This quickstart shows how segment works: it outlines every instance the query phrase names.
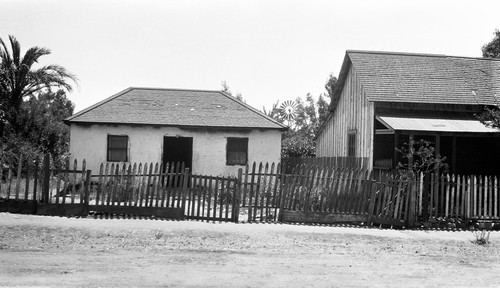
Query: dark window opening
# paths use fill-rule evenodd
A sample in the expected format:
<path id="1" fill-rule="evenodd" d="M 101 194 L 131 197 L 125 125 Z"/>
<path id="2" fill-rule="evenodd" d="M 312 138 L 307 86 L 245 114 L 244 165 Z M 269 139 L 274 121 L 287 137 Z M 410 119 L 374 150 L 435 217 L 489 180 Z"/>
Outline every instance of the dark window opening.
<path id="1" fill-rule="evenodd" d="M 107 161 L 110 162 L 128 162 L 128 136 L 122 136 L 108 135 L 107 152 Z"/>
<path id="2" fill-rule="evenodd" d="M 348 136 L 348 157 L 354 157 L 355 155 L 355 150 L 356 134 L 354 133 L 349 133 Z"/>
<path id="3" fill-rule="evenodd" d="M 248 160 L 248 138 L 227 138 L 226 155 L 226 165 L 246 165 Z"/>

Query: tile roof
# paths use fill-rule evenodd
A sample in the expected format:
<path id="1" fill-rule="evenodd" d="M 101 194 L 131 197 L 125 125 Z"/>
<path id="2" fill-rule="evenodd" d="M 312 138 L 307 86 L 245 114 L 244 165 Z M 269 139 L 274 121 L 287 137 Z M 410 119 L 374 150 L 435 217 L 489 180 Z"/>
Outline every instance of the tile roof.
<path id="1" fill-rule="evenodd" d="M 469 58 L 440 55 L 416 54 L 385 52 L 359 51 L 347 50 L 345 61 L 349 61 L 358 77 L 370 101 L 424 103 L 486 105 L 497 105 L 500 101 L 500 59 Z"/>
<path id="2" fill-rule="evenodd" d="M 129 88 L 73 115 L 65 120 L 66 123 L 132 124 L 195 127 L 245 128 L 275 129 L 286 130 L 285 126 L 248 105 L 221 91 L 186 90 L 174 89 L 134 88 Z"/>

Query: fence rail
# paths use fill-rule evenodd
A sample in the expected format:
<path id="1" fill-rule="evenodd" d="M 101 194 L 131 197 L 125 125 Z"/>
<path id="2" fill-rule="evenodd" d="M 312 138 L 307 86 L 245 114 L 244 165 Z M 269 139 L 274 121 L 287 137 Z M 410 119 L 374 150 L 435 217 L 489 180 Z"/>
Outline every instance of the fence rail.
<path id="1" fill-rule="evenodd" d="M 291 157 L 282 160 L 285 172 L 290 173 L 295 166 L 305 164 L 305 165 L 318 166 L 327 168 L 344 169 L 348 168 L 351 169 L 366 169 L 368 164 L 369 158 L 365 157 L 314 157 L 310 158 L 300 157 Z"/>

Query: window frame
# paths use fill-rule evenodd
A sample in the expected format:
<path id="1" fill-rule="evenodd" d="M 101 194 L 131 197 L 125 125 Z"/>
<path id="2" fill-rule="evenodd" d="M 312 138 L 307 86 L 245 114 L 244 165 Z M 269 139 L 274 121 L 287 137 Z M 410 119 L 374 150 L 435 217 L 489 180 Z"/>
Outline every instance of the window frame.
<path id="1" fill-rule="evenodd" d="M 128 135 L 109 135 L 108 133 L 107 138 L 107 148 L 106 153 L 107 151 L 107 156 L 106 158 L 107 162 L 129 162 L 129 139 Z M 125 151 L 125 160 L 111 160 L 110 157 L 110 150 L 112 150 L 117 151 L 115 150 Z M 118 138 L 125 139 L 126 143 L 125 148 L 122 148 L 110 147 L 111 142 L 110 139 L 113 138 Z"/>
<path id="2" fill-rule="evenodd" d="M 226 146 L 226 165 L 229 166 L 242 166 L 247 165 L 248 161 L 248 148 L 249 138 L 247 137 L 227 137 Z M 244 150 L 245 156 L 245 160 L 243 161 L 232 160 L 232 158 L 230 162 L 230 153 L 241 153 L 244 151 L 230 151 L 231 146 L 237 144 L 230 144 L 231 141 L 243 141 L 236 145 L 238 145 L 244 143 L 245 147 L 245 152 Z"/>
<path id="3" fill-rule="evenodd" d="M 352 130 L 347 132 L 347 157 L 356 157 L 356 130 Z"/>

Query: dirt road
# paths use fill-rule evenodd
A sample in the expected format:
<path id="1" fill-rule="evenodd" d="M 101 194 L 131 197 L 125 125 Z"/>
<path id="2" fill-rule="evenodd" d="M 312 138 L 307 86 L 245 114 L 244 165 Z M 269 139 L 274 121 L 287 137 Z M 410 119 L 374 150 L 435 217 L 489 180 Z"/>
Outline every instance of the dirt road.
<path id="1" fill-rule="evenodd" d="M 219 287 L 372 287 L 376 286 L 407 287 L 500 287 L 500 232 L 491 232 L 489 246 L 481 246 L 471 243 L 474 238 L 470 231 L 424 231 L 382 230 L 373 228 L 263 224 L 208 223 L 189 221 L 173 221 L 142 219 L 110 219 L 46 217 L 0 213 L 0 286 L 100 287 L 204 286 Z"/>

